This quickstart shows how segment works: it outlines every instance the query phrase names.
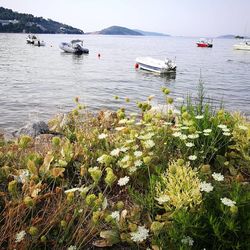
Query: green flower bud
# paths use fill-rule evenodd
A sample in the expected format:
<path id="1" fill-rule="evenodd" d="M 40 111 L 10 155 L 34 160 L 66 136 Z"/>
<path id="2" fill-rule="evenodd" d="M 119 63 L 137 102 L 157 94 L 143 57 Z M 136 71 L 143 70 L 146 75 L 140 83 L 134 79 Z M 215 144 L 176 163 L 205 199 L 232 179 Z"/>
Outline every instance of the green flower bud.
<path id="1" fill-rule="evenodd" d="M 67 222 L 65 220 L 61 220 L 60 224 L 63 229 L 65 229 L 67 226 Z"/>
<path id="2" fill-rule="evenodd" d="M 32 225 L 29 229 L 29 231 L 28 231 L 31 236 L 36 236 L 38 233 L 38 228 L 33 226 Z"/>
<path id="3" fill-rule="evenodd" d="M 95 211 L 94 213 L 93 211 L 92 220 L 96 225 L 98 222 L 100 222 L 100 219 L 102 215 L 102 212 L 100 211 Z"/>
<path id="4" fill-rule="evenodd" d="M 91 195 L 87 195 L 86 198 L 86 204 L 89 205 L 93 204 L 96 199 L 97 198 L 95 194 L 89 194 Z"/>
<path id="5" fill-rule="evenodd" d="M 124 207 L 124 202 L 122 201 L 118 201 L 116 204 L 116 206 L 118 210 L 122 210 Z"/>
<path id="6" fill-rule="evenodd" d="M 35 205 L 35 201 L 29 196 L 26 196 L 24 199 L 24 204 L 29 207 L 31 208 L 32 207 Z"/>
<path id="7" fill-rule="evenodd" d="M 168 99 L 167 97 L 167 102 L 168 104 L 172 104 L 174 100 L 172 99 L 174 98 L 169 97 Z"/>
<path id="8" fill-rule="evenodd" d="M 44 236 L 41 236 L 40 241 L 41 239 L 41 242 L 45 243 L 47 240 L 46 236 L 42 235 Z"/>
<path id="9" fill-rule="evenodd" d="M 146 165 L 150 163 L 151 159 L 151 157 L 149 156 L 145 156 L 147 157 L 143 157 L 143 161 Z"/>
<path id="10" fill-rule="evenodd" d="M 151 225 L 150 230 L 155 234 L 153 235 L 158 235 L 162 229 L 164 225 L 164 223 L 161 223 L 157 221 L 154 221 Z"/>
<path id="11" fill-rule="evenodd" d="M 112 186 L 112 185 L 117 179 L 116 175 L 114 174 L 112 169 L 111 168 L 107 168 L 106 170 L 107 174 L 105 178 L 105 182 L 108 186 Z"/>
<path id="12" fill-rule="evenodd" d="M 20 148 L 24 149 L 28 147 L 28 146 L 32 140 L 33 139 L 29 136 L 24 135 L 22 136 L 21 137 L 18 144 Z"/>
<path id="13" fill-rule="evenodd" d="M 238 212 L 238 207 L 236 206 L 231 206 L 230 208 L 230 212 L 234 215 L 236 215 Z"/>
<path id="14" fill-rule="evenodd" d="M 13 195 L 17 193 L 17 182 L 18 181 L 14 180 L 10 182 L 9 182 L 8 186 L 8 190 L 12 195 L 13 193 Z"/>
<path id="15" fill-rule="evenodd" d="M 91 177 L 96 185 L 99 181 L 102 175 L 102 171 L 97 167 L 92 167 L 88 169 L 89 174 L 90 172 Z"/>
<path id="16" fill-rule="evenodd" d="M 179 166 L 183 166 L 185 162 L 183 159 L 179 159 L 178 158 L 177 163 Z"/>
<path id="17" fill-rule="evenodd" d="M 67 196 L 67 201 L 71 203 L 73 201 L 74 197 L 74 192 L 70 192 L 66 194 Z"/>
<path id="18" fill-rule="evenodd" d="M 58 147 L 60 145 L 61 139 L 58 137 L 53 137 L 52 141 L 52 145 L 55 147 Z"/>
<path id="19" fill-rule="evenodd" d="M 211 172 L 210 165 L 206 164 L 207 165 L 202 165 L 200 169 L 201 172 L 205 174 L 210 174 Z"/>

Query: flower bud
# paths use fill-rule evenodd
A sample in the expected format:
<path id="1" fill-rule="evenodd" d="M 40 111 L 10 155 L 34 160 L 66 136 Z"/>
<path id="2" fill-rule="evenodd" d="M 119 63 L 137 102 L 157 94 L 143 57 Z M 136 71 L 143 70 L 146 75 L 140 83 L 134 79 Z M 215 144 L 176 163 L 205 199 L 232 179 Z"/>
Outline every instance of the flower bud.
<path id="1" fill-rule="evenodd" d="M 38 234 L 38 228 L 33 226 L 32 225 L 29 229 L 29 231 L 28 231 L 31 236 L 34 236 Z"/>

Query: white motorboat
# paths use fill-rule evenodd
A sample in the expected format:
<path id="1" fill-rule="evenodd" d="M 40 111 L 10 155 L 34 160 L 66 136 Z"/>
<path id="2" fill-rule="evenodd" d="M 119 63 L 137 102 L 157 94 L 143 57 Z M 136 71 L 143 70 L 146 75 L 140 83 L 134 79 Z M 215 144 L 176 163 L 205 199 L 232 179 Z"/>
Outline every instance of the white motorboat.
<path id="1" fill-rule="evenodd" d="M 160 60 L 149 57 L 140 57 L 136 58 L 136 63 L 135 67 L 141 69 L 157 73 L 162 74 L 173 72 L 176 72 L 176 67 L 177 69 L 176 63 L 169 59 L 161 60 Z"/>
<path id="2" fill-rule="evenodd" d="M 88 49 L 83 47 L 83 41 L 81 40 L 73 40 L 69 43 L 64 42 L 59 45 L 60 49 L 62 49 L 64 52 L 78 54 L 88 54 L 89 52 L 89 50 Z"/>
<path id="3" fill-rule="evenodd" d="M 34 42 L 38 40 L 37 36 L 31 34 L 30 33 L 26 39 L 26 42 L 29 44 L 34 44 Z"/>
<path id="4" fill-rule="evenodd" d="M 246 41 L 235 45 L 233 45 L 233 48 L 236 50 L 246 50 L 250 51 L 250 41 Z"/>
<path id="5" fill-rule="evenodd" d="M 39 46 L 37 47 L 43 46 L 47 45 L 46 44 L 44 41 L 39 39 L 38 36 L 34 35 L 31 35 L 31 34 L 26 38 L 26 42 L 29 44 L 33 44 L 35 46 Z"/>

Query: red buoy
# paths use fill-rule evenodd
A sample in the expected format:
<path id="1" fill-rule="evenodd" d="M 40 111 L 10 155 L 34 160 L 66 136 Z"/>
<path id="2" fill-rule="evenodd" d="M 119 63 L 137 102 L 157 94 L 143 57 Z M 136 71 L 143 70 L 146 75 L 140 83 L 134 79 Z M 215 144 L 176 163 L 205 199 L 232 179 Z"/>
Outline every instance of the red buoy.
<path id="1" fill-rule="evenodd" d="M 139 64 L 137 62 L 135 65 L 135 69 L 138 69 L 139 68 Z"/>
<path id="2" fill-rule="evenodd" d="M 101 56 L 99 52 L 98 54 L 98 58 L 102 57 Z"/>

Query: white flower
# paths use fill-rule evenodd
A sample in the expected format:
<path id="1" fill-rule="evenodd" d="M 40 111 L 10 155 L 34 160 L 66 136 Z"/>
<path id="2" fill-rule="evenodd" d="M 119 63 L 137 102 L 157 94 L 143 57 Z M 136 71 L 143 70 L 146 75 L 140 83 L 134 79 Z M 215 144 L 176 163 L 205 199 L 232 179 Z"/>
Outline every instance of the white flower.
<path id="1" fill-rule="evenodd" d="M 184 130 L 188 130 L 190 128 L 187 126 L 182 126 L 181 129 Z"/>
<path id="2" fill-rule="evenodd" d="M 242 130 L 248 130 L 248 127 L 243 125 L 239 125 L 238 128 Z"/>
<path id="3" fill-rule="evenodd" d="M 204 116 L 202 115 L 197 115 L 195 118 L 199 120 L 204 118 Z"/>
<path id="4" fill-rule="evenodd" d="M 181 140 L 186 140 L 187 138 L 188 137 L 184 134 L 183 133 L 180 137 Z"/>
<path id="5" fill-rule="evenodd" d="M 191 155 L 187 158 L 192 161 L 193 161 L 197 159 L 197 156 L 195 155 Z"/>
<path id="6" fill-rule="evenodd" d="M 143 153 L 140 151 L 135 151 L 134 154 L 134 156 L 138 158 L 138 157 L 142 156 Z"/>
<path id="7" fill-rule="evenodd" d="M 125 155 L 127 156 L 124 156 L 121 160 L 122 163 L 127 162 L 130 160 L 130 156 L 129 155 Z"/>
<path id="8" fill-rule="evenodd" d="M 218 127 L 222 129 L 228 128 L 227 127 L 227 126 L 222 124 L 219 124 Z"/>
<path id="9" fill-rule="evenodd" d="M 126 176 L 124 177 L 119 179 L 118 181 L 118 185 L 120 186 L 124 186 L 129 182 L 130 178 L 131 177 Z"/>
<path id="10" fill-rule="evenodd" d="M 185 144 L 187 145 L 186 146 L 191 148 L 192 147 L 194 146 L 194 143 L 189 142 Z"/>
<path id="11" fill-rule="evenodd" d="M 224 180 L 224 176 L 220 173 L 215 173 L 215 171 L 212 175 L 212 178 L 213 176 L 214 180 L 219 181 L 223 181 Z"/>
<path id="12" fill-rule="evenodd" d="M 71 246 L 66 249 L 68 250 L 77 250 L 77 247 L 73 245 L 71 245 Z"/>
<path id="13" fill-rule="evenodd" d="M 15 242 L 17 243 L 21 242 L 24 238 L 26 234 L 27 233 L 23 230 L 21 231 L 20 232 L 16 234 L 16 237 Z"/>
<path id="14" fill-rule="evenodd" d="M 169 201 L 170 199 L 171 198 L 167 195 L 162 195 L 157 198 L 154 199 L 157 200 L 160 205 L 161 205 Z"/>
<path id="15" fill-rule="evenodd" d="M 227 206 L 231 207 L 235 206 L 236 202 L 231 200 L 231 199 L 225 197 L 220 199 L 223 204 Z"/>
<path id="16" fill-rule="evenodd" d="M 188 135 L 188 138 L 193 139 L 199 138 L 199 134 L 192 134 Z"/>
<path id="17" fill-rule="evenodd" d="M 106 155 L 103 155 L 98 158 L 97 159 L 98 162 L 100 163 L 104 163 Z"/>
<path id="18" fill-rule="evenodd" d="M 231 130 L 227 128 L 223 128 L 223 130 L 222 128 L 223 132 L 229 132 Z"/>
<path id="19" fill-rule="evenodd" d="M 148 140 L 144 142 L 146 143 L 144 144 L 146 148 L 149 148 L 147 149 L 154 147 L 155 145 L 154 141 L 152 140 Z"/>
<path id="20" fill-rule="evenodd" d="M 131 239 L 135 242 L 141 242 L 145 240 L 149 235 L 149 230 L 144 227 L 146 226 L 139 226 L 136 232 L 129 233 L 131 234 Z"/>
<path id="21" fill-rule="evenodd" d="M 212 131 L 212 129 L 204 129 L 203 132 L 206 133 L 211 133 Z"/>
<path id="22" fill-rule="evenodd" d="M 111 213 L 111 217 L 117 221 L 118 223 L 120 219 L 120 212 L 119 211 L 115 211 Z"/>
<path id="23" fill-rule="evenodd" d="M 174 137 L 179 137 L 183 134 L 180 132 L 176 132 L 172 134 Z"/>
<path id="24" fill-rule="evenodd" d="M 173 123 L 169 122 L 164 122 L 164 125 L 169 126 L 173 125 Z"/>
<path id="25" fill-rule="evenodd" d="M 209 136 L 211 134 L 208 133 L 204 133 L 204 136 Z"/>
<path id="26" fill-rule="evenodd" d="M 121 152 L 125 152 L 130 148 L 126 147 L 123 147 L 121 148 L 120 149 Z"/>
<path id="27" fill-rule="evenodd" d="M 182 243 L 190 246 L 193 246 L 194 240 L 189 236 L 185 236 L 181 241 Z"/>
<path id="28" fill-rule="evenodd" d="M 17 181 L 24 184 L 28 179 L 29 175 L 29 171 L 26 169 L 22 169 L 21 171 L 20 169 L 20 173 L 18 177 L 17 175 Z"/>
<path id="29" fill-rule="evenodd" d="M 200 190 L 208 193 L 212 191 L 213 189 L 213 185 L 212 187 L 211 183 L 208 183 L 204 181 L 202 182 L 201 182 L 200 186 Z"/>
<path id="30" fill-rule="evenodd" d="M 99 139 L 105 139 L 108 135 L 103 133 L 99 135 L 98 138 Z"/>
<path id="31" fill-rule="evenodd" d="M 223 132 L 223 135 L 226 136 L 230 136 L 232 134 L 228 132 Z"/>
<path id="32" fill-rule="evenodd" d="M 119 156 L 120 150 L 118 147 L 117 149 L 113 149 L 110 154 L 112 156 Z"/>
<path id="33" fill-rule="evenodd" d="M 126 140 L 126 143 L 129 144 L 134 142 L 134 140 L 130 139 L 131 140 Z"/>
<path id="34" fill-rule="evenodd" d="M 144 163 L 140 160 L 136 160 L 134 163 L 135 166 L 138 167 L 142 165 Z"/>
<path id="35" fill-rule="evenodd" d="M 79 209 L 78 212 L 78 213 L 82 213 L 83 211 L 83 209 Z"/>

